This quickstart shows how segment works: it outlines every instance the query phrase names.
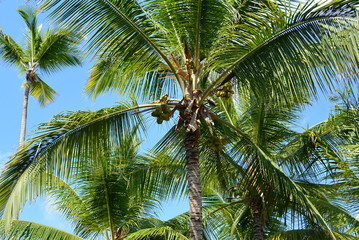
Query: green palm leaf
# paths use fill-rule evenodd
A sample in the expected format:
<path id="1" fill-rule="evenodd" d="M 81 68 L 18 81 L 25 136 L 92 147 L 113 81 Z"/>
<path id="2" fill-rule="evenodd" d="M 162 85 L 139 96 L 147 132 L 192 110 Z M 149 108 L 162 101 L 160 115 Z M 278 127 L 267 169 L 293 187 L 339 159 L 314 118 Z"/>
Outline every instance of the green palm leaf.
<path id="1" fill-rule="evenodd" d="M 84 167 L 77 159 L 81 159 L 81 156 L 96 158 L 97 154 L 88 150 L 93 149 L 94 144 L 101 147 L 110 143 L 99 137 L 103 134 L 110 134 L 111 143 L 117 145 L 119 140 L 128 129 L 141 123 L 139 115 L 131 116 L 137 107 L 131 109 L 128 105 L 119 105 L 112 108 L 104 109 L 94 112 L 86 112 L 82 111 L 60 114 L 54 117 L 50 123 L 40 125 L 38 129 L 38 134 L 33 137 L 18 153 L 11 158 L 2 174 L 1 185 L 1 208 L 1 215 L 3 215 L 6 207 L 6 219 L 11 219 L 17 216 L 21 208 L 26 201 L 34 199 L 39 195 L 40 187 L 46 179 L 42 179 L 40 173 L 44 171 L 64 179 L 67 179 L 74 170 Z M 27 182 L 34 184 L 30 186 L 23 184 Z M 66 149 L 72 149 L 70 152 Z"/>
<path id="2" fill-rule="evenodd" d="M 71 20 L 73 15 L 79 16 L 80 21 L 70 22 L 71 25 L 78 28 L 85 26 L 88 19 L 94 23 L 86 28 L 87 33 L 92 34 L 89 43 L 90 49 L 96 53 L 95 55 L 99 58 L 99 62 L 103 59 L 114 59 L 114 67 L 121 71 L 121 79 L 125 80 L 135 78 L 140 79 L 145 77 L 147 72 L 153 71 L 163 60 L 169 67 L 174 74 L 176 72 L 172 64 L 163 50 L 156 40 L 156 29 L 139 3 L 132 0 L 122 2 L 106 0 L 88 2 L 79 0 L 81 1 L 70 1 L 65 4 L 55 1 L 49 2 L 44 4 L 45 8 L 55 7 L 55 11 L 51 15 L 63 20 Z"/>
<path id="3" fill-rule="evenodd" d="M 5 227 L 4 220 L 0 220 L 0 238 L 4 240 L 22 240 L 33 239 L 46 240 L 50 239 L 63 240 L 84 240 L 84 238 L 79 237 L 69 233 L 47 226 L 40 224 L 26 221 L 14 220 L 11 223 L 11 227 L 9 230 L 5 230 L 4 225 Z"/>
<path id="4" fill-rule="evenodd" d="M 277 3 L 273 3 L 269 2 L 262 5 L 262 10 L 255 14 L 247 13 L 239 24 L 228 26 L 222 36 L 219 46 L 215 48 L 210 61 L 213 69 L 227 69 L 206 89 L 205 96 L 232 71 L 236 77 L 235 83 L 239 86 L 245 86 L 256 90 L 261 95 L 265 89 L 271 89 L 271 93 L 280 92 L 285 95 L 289 89 L 291 96 L 300 97 L 300 89 L 305 89 L 312 94 L 316 94 L 316 85 L 323 90 L 328 86 L 333 87 L 335 82 L 341 82 L 343 78 L 354 81 L 357 68 L 352 64 L 346 64 L 350 62 L 357 62 L 358 54 L 354 50 L 358 43 L 357 28 L 354 6 L 348 5 L 340 6 L 333 2 L 323 7 L 313 3 L 298 8 L 295 12 L 288 16 L 290 5 L 284 7 Z M 339 37 L 350 34 L 350 38 Z M 344 74 L 339 77 L 338 74 Z"/>
<path id="5" fill-rule="evenodd" d="M 49 103 L 54 101 L 54 99 L 56 95 L 56 91 L 53 89 L 43 81 L 37 75 L 37 81 L 33 82 L 30 87 L 30 95 L 39 101 L 40 105 L 43 107 Z"/>
<path id="6" fill-rule="evenodd" d="M 297 240 L 306 239 L 310 240 L 321 239 L 326 238 L 326 235 L 319 231 L 314 230 L 300 229 L 298 230 L 294 230 L 282 232 L 276 235 L 269 238 L 267 239 L 276 240 Z M 336 239 L 341 240 L 354 240 L 359 238 L 355 237 L 345 234 L 339 233 L 334 233 Z"/>
<path id="7" fill-rule="evenodd" d="M 15 64 L 16 66 L 23 65 L 25 64 L 26 60 L 25 55 L 23 51 L 19 45 L 9 36 L 3 33 L 0 28 L 0 53 L 2 57 L 3 60 L 11 64 Z"/>
<path id="8" fill-rule="evenodd" d="M 58 70 L 64 66 L 78 66 L 81 64 L 80 60 L 78 56 L 78 50 L 74 46 L 79 39 L 79 38 L 75 33 L 68 30 L 69 29 L 62 28 L 58 29 L 48 29 L 42 38 L 42 42 L 35 56 L 34 55 L 34 60 L 38 65 L 40 69 L 48 73 L 53 72 Z"/>
<path id="9" fill-rule="evenodd" d="M 153 238 L 160 237 L 165 237 L 165 239 L 172 240 L 187 240 L 189 239 L 177 231 L 169 227 L 154 227 L 156 228 L 144 229 L 140 230 L 127 236 L 126 239 L 134 240 L 147 239 L 150 237 L 155 237 Z"/>
<path id="10" fill-rule="evenodd" d="M 319 211 L 303 192 L 299 186 L 290 178 L 285 174 L 283 170 L 279 168 L 277 164 L 262 152 L 259 150 L 258 154 L 259 156 L 258 160 L 260 161 L 261 169 L 265 171 L 264 173 L 266 178 L 281 190 L 281 192 L 291 195 L 291 198 L 297 203 L 304 206 L 305 211 L 308 211 L 308 214 L 312 221 L 317 222 L 327 233 L 330 238 L 335 239 L 331 229 L 330 228 Z"/>

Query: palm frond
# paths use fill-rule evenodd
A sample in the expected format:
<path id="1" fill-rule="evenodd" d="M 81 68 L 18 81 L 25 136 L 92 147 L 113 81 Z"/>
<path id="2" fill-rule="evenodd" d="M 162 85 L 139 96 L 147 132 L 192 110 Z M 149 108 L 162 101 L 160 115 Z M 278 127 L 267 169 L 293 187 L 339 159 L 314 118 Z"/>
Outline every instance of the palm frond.
<path id="1" fill-rule="evenodd" d="M 11 223 L 11 227 L 9 230 L 5 230 L 5 221 L 1 219 L 0 224 L 0 238 L 4 240 L 24 240 L 33 239 L 46 240 L 50 239 L 63 240 L 84 240 L 84 238 L 79 237 L 69 233 L 47 226 L 40 224 L 32 222 L 17 220 L 13 220 Z"/>
<path id="2" fill-rule="evenodd" d="M 269 94 L 280 93 L 284 94 L 289 90 L 291 96 L 301 99 L 300 91 L 304 89 L 312 94 L 316 94 L 316 86 L 323 90 L 328 86 L 331 88 L 344 79 L 354 82 L 358 70 L 355 64 L 346 64 L 349 62 L 356 63 L 359 55 L 354 49 L 358 42 L 358 30 L 356 22 L 354 8 L 347 5 L 342 1 L 335 6 L 336 11 L 332 11 L 329 5 L 318 10 L 319 7 L 300 9 L 288 17 L 288 9 L 283 9 L 276 3 L 268 2 L 262 5 L 263 10 L 255 15 L 248 13 L 241 23 L 228 27 L 223 35 L 223 40 L 213 54 L 210 61 L 215 69 L 226 69 L 206 90 L 205 97 L 213 87 L 220 83 L 232 70 L 236 77 L 233 81 L 238 86 L 248 86 L 261 94 L 265 94 L 265 90 L 271 90 Z M 350 37 L 342 37 L 350 35 Z"/>
<path id="3" fill-rule="evenodd" d="M 102 57 L 91 69 L 90 77 L 85 88 L 86 93 L 95 98 L 101 94 L 111 91 L 121 95 L 128 94 L 133 97 L 140 96 L 135 98 L 149 101 L 154 100 L 158 100 L 160 96 L 166 93 L 172 97 L 176 97 L 179 90 L 177 87 L 176 80 L 170 72 L 169 69 L 163 68 L 162 64 L 160 64 L 147 72 L 147 73 L 137 77 L 132 75 L 127 75 L 122 72 L 123 63 L 117 61 L 116 57 L 108 57 L 106 58 Z M 140 66 L 132 65 L 134 69 L 142 67 Z"/>
<path id="4" fill-rule="evenodd" d="M 188 240 L 188 238 L 183 235 L 175 230 L 169 227 L 154 227 L 156 228 L 144 229 L 140 230 L 134 233 L 129 234 L 126 238 L 126 239 L 133 240 L 146 239 L 149 237 L 164 237 L 169 240 Z"/>
<path id="5" fill-rule="evenodd" d="M 101 149 L 102 146 L 118 146 L 122 135 L 132 127 L 136 127 L 140 122 L 140 115 L 131 115 L 138 107 L 131 108 L 130 105 L 122 104 L 117 105 L 117 106 L 93 112 L 80 111 L 76 112 L 69 112 L 57 115 L 48 123 L 41 124 L 38 128 L 36 135 L 31 139 L 10 159 L 2 173 L 1 184 L 1 201 L 0 205 L 1 211 L 1 216 L 5 214 L 7 219 L 11 219 L 18 214 L 21 208 L 26 201 L 36 198 L 41 190 L 41 186 L 45 180 L 40 177 L 40 173 L 45 171 L 55 175 L 63 179 L 67 179 L 73 171 L 84 167 L 80 162 L 76 160 L 86 156 L 96 158 L 97 154 L 90 149 Z M 32 185 L 28 185 L 24 183 L 32 183 Z"/>
<path id="6" fill-rule="evenodd" d="M 80 52 L 76 49 L 75 44 L 79 41 L 79 37 L 75 33 L 68 30 L 69 29 L 61 28 L 59 29 L 48 29 L 42 37 L 42 42 L 39 48 L 34 57 L 34 60 L 41 69 L 46 72 L 53 72 L 59 69 L 64 66 L 76 66 L 81 64 L 80 58 L 78 54 Z"/>
<path id="7" fill-rule="evenodd" d="M 273 160 L 262 151 L 258 149 L 258 162 L 261 166 L 260 168 L 268 182 L 269 182 L 278 188 L 281 193 L 285 195 L 290 197 L 287 201 L 290 199 L 296 202 L 297 206 L 302 206 L 308 213 L 308 215 L 312 221 L 318 224 L 328 235 L 328 237 L 335 239 L 335 238 L 330 228 L 319 211 L 308 198 L 304 193 L 300 187 L 288 176 L 285 173 Z M 260 184 L 261 178 L 250 180 L 251 184 Z M 253 170 L 248 174 L 252 174 L 256 170 Z M 252 168 L 255 169 L 255 167 Z"/>
<path id="8" fill-rule="evenodd" d="M 343 205 L 342 207 L 332 204 L 336 201 L 328 201 L 327 199 L 311 197 L 310 199 L 320 212 L 326 217 L 328 222 L 333 230 L 333 231 L 338 232 L 348 233 L 358 235 L 355 230 L 359 229 L 359 221 L 349 213 L 350 209 L 350 205 L 345 203 L 343 200 Z M 330 198 L 330 196 L 327 197 Z"/>
<path id="9" fill-rule="evenodd" d="M 172 43 L 169 47 L 174 48 L 178 43 L 181 47 L 180 52 L 174 51 L 178 57 L 182 58 L 184 52 L 183 52 L 185 41 L 188 46 L 190 52 L 194 59 L 196 66 L 204 58 L 208 55 L 210 49 L 217 37 L 216 35 L 222 27 L 224 25 L 232 20 L 236 15 L 236 11 L 233 7 L 230 2 L 226 1 L 200 0 L 191 0 L 171 1 L 165 0 L 163 1 L 148 1 L 144 4 L 144 8 L 159 26 L 157 27 L 166 32 L 165 38 L 168 42 Z"/>
<path id="10" fill-rule="evenodd" d="M 326 235 L 322 232 L 314 230 L 300 229 L 298 230 L 293 230 L 282 232 L 276 235 L 269 238 L 267 239 L 276 240 L 296 240 L 309 239 L 307 240 L 316 239 L 322 239 L 326 238 Z M 336 239 L 341 240 L 354 240 L 359 238 L 352 236 L 346 234 L 338 233 L 334 233 Z"/>
<path id="11" fill-rule="evenodd" d="M 44 1 L 43 8 L 53 8 L 52 16 L 64 21 L 76 28 L 85 30 L 90 37 L 88 42 L 91 52 L 96 52 L 96 56 L 100 59 L 114 59 L 118 70 L 123 74 L 124 78 L 144 78 L 147 72 L 151 71 L 156 68 L 160 62 L 164 62 L 171 70 L 174 75 L 176 75 L 176 71 L 166 52 L 158 42 L 156 34 L 157 30 L 144 11 L 138 1 L 131 0 L 119 2 L 119 1 L 106 0 L 94 1 L 73 0 L 65 2 L 57 1 Z M 74 16 L 76 16 L 77 21 L 72 21 Z M 87 21 L 91 21 L 92 25 L 88 25 Z M 178 82 L 182 80 L 177 77 Z"/>
<path id="12" fill-rule="evenodd" d="M 37 33 L 37 18 L 38 10 L 33 6 L 29 5 L 25 5 L 18 9 L 18 11 L 20 15 L 23 19 L 28 29 L 35 34 Z"/>
<path id="13" fill-rule="evenodd" d="M 0 28 L 0 53 L 3 60 L 8 63 L 13 64 L 17 66 L 24 64 L 26 61 L 25 55 L 23 51 L 19 45 L 9 36 L 3 33 Z"/>
<path id="14" fill-rule="evenodd" d="M 42 25 L 38 26 L 37 18 L 38 10 L 33 6 L 29 5 L 25 5 L 18 9 L 18 11 L 20 15 L 23 19 L 27 26 L 27 31 L 25 35 L 26 40 L 26 48 L 25 52 L 27 53 L 28 59 L 29 68 L 33 68 L 34 60 L 36 52 L 38 51 L 42 41 L 41 36 Z"/>
<path id="15" fill-rule="evenodd" d="M 37 76 L 37 81 L 32 82 L 30 88 L 30 95 L 38 100 L 40 104 L 40 106 L 44 107 L 46 105 L 51 102 L 53 102 L 56 95 L 56 91 L 53 89 L 43 81 L 42 81 L 38 75 Z"/>
<path id="16" fill-rule="evenodd" d="M 141 195 L 148 196 L 156 196 L 155 198 L 163 200 L 167 200 L 175 196 L 179 196 L 187 194 L 187 176 L 183 159 L 179 159 L 175 157 L 166 151 L 161 151 L 163 152 L 149 153 L 141 157 L 144 162 L 143 164 L 139 164 L 136 168 L 134 168 L 131 174 L 131 181 L 135 184 L 140 182 L 144 183 L 140 185 Z M 164 185 L 167 188 L 163 188 Z"/>

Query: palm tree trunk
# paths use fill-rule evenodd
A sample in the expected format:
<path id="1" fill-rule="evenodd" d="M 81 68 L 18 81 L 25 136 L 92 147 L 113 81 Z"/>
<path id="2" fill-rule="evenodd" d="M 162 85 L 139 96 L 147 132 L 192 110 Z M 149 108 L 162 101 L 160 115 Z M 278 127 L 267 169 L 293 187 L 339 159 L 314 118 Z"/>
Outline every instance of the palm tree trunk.
<path id="1" fill-rule="evenodd" d="M 190 208 L 190 230 L 191 240 L 202 240 L 203 238 L 202 210 L 202 205 L 201 182 L 200 175 L 199 156 L 198 141 L 199 143 L 200 133 L 198 129 L 194 132 L 190 131 L 186 132 L 184 142 L 186 153 L 186 160 L 188 179 L 189 198 Z"/>
<path id="2" fill-rule="evenodd" d="M 30 88 L 31 82 L 29 81 L 27 81 L 27 84 L 25 88 L 24 98 L 23 105 L 22 117 L 21 126 L 20 141 L 20 145 L 24 145 L 23 144 L 25 141 L 26 129 L 27 117 L 28 101 Z"/>
<path id="3" fill-rule="evenodd" d="M 256 240 L 263 240 L 264 238 L 264 225 L 261 216 L 262 208 L 261 204 L 253 204 L 252 206 L 253 222 L 254 220 L 253 227 L 254 236 L 253 239 Z"/>

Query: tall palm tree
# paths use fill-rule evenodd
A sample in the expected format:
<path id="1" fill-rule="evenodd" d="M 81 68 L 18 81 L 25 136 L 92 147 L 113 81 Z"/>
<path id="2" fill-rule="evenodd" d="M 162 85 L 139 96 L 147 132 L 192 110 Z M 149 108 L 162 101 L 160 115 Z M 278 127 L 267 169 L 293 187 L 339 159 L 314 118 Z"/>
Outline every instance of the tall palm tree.
<path id="1" fill-rule="evenodd" d="M 221 122 L 235 129 L 231 124 L 212 112 L 210 108 L 211 97 L 229 98 L 234 91 L 233 86 L 237 89 L 254 89 L 257 94 L 290 95 L 290 99 L 300 100 L 308 92 L 315 95 L 318 87 L 322 89 L 344 79 L 352 80 L 358 71 L 357 66 L 353 63 L 357 62 L 357 52 L 352 50 L 357 46 L 358 34 L 355 9 L 357 2 L 343 0 L 318 3 L 311 1 L 305 4 L 300 4 L 296 1 L 274 1 L 170 0 L 126 1 L 104 0 L 86 1 L 82 0 L 60 1 L 44 0 L 44 7 L 53 9 L 52 16 L 76 28 L 84 30 L 88 37 L 89 54 L 93 53 L 98 60 L 94 66 L 87 87 L 87 92 L 95 97 L 100 94 L 109 91 L 115 91 L 148 101 L 157 101 L 139 106 L 135 105 L 125 109 L 120 106 L 102 111 L 102 116 L 90 113 L 86 123 L 80 120 L 75 121 L 65 127 L 69 132 L 61 130 L 48 135 L 49 142 L 41 145 L 37 155 L 22 155 L 22 161 L 27 162 L 26 166 L 41 162 L 57 151 L 74 153 L 83 147 L 89 147 L 96 142 L 97 134 L 100 130 L 107 132 L 110 141 L 117 141 L 115 137 L 129 121 L 124 118 L 139 109 L 152 112 L 158 123 L 169 120 L 175 111 L 179 112 L 178 122 L 175 128 L 183 137 L 187 163 L 190 209 L 191 239 L 202 240 L 202 209 L 198 143 L 200 139 L 200 130 L 205 124 L 214 129 L 216 122 Z M 5 185 L 13 179 L 12 187 L 21 174 L 13 173 L 7 179 Z M 37 150 L 38 143 L 33 140 L 27 144 Z M 341 33 L 346 30 L 350 37 L 343 38 Z M 243 138 L 248 140 L 246 134 L 236 129 Z M 170 94 L 159 98 L 161 90 Z M 7 192 L 4 188 L 2 195 L 4 200 Z"/>
<path id="2" fill-rule="evenodd" d="M 9 36 L 5 34 L 0 30 L 0 54 L 3 60 L 13 66 L 19 67 L 21 73 L 25 73 L 25 81 L 24 85 L 25 89 L 22 115 L 20 139 L 20 145 L 25 141 L 27 116 L 28 102 L 29 94 L 37 99 L 42 107 L 53 101 L 57 91 L 53 89 L 42 80 L 40 73 L 51 73 L 61 69 L 63 66 L 75 66 L 80 64 L 80 60 L 77 54 L 78 52 L 74 46 L 78 38 L 74 33 L 63 27 L 55 29 L 49 28 L 44 34 L 42 31 L 42 25 L 38 26 L 37 17 L 38 12 L 35 8 L 26 6 L 19 9 L 18 11 L 26 24 L 27 28 L 25 35 L 25 41 L 23 46 L 20 45 Z"/>

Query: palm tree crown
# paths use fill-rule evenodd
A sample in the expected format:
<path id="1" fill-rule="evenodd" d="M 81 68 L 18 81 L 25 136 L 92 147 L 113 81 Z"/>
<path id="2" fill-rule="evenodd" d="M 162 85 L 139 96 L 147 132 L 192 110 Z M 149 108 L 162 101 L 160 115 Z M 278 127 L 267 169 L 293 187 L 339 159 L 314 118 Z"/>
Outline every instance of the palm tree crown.
<path id="1" fill-rule="evenodd" d="M 5 62 L 11 65 L 19 67 L 21 73 L 25 73 L 25 78 L 26 82 L 24 83 L 25 91 L 21 130 L 20 143 L 23 143 L 25 139 L 27 114 L 28 96 L 30 94 L 38 100 L 41 106 L 44 106 L 55 99 L 56 91 L 44 82 L 41 78 L 39 72 L 48 73 L 55 72 L 65 66 L 75 66 L 80 64 L 80 60 L 78 55 L 78 51 L 74 46 L 78 38 L 74 33 L 65 28 L 49 29 L 44 33 L 42 31 L 42 25 L 38 26 L 37 17 L 38 11 L 32 7 L 27 6 L 19 9 L 18 11 L 26 24 L 27 28 L 25 35 L 25 42 L 23 48 L 9 36 L 5 34 L 0 30 L 0 55 Z"/>

